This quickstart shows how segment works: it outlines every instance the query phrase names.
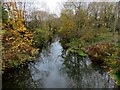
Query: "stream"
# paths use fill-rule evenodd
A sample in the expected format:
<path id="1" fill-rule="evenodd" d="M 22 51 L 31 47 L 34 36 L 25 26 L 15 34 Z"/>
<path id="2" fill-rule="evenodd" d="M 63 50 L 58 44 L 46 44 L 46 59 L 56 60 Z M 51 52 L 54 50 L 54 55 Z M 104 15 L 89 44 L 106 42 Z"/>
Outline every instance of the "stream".
<path id="1" fill-rule="evenodd" d="M 3 75 L 2 86 L 4 88 L 113 88 L 115 87 L 115 83 L 114 82 L 106 72 L 101 72 L 101 70 L 97 68 L 97 66 L 93 65 L 90 59 L 88 58 L 83 58 L 80 60 L 81 59 L 76 57 L 78 56 L 71 55 L 67 55 L 63 54 L 63 49 L 59 41 L 59 39 L 56 39 L 52 44 L 48 46 L 48 49 L 43 49 L 39 56 L 35 61 L 30 63 L 26 66 L 19 69 L 15 70 L 12 72 L 7 73 L 7 75 Z"/>

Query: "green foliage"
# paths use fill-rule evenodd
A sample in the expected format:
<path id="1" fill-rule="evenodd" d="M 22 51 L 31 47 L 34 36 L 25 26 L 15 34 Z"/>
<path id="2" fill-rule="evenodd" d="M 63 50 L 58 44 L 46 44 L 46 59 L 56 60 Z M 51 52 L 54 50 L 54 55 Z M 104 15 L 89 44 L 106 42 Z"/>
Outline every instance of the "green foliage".
<path id="1" fill-rule="evenodd" d="M 75 48 L 68 48 L 66 52 L 69 53 L 75 53 L 79 56 L 83 57 L 87 57 L 88 56 L 83 50 Z"/>
<path id="2" fill-rule="evenodd" d="M 117 9 L 113 7 L 117 7 L 115 3 L 106 3 L 102 2 L 100 3 L 92 2 L 88 4 L 88 8 L 85 8 L 86 4 L 77 2 L 79 3 L 65 3 L 65 6 L 62 12 L 60 17 L 61 21 L 61 27 L 59 31 L 61 37 L 61 41 L 63 48 L 67 49 L 67 52 L 70 53 L 76 53 L 81 56 L 87 56 L 87 54 L 88 54 L 93 62 L 100 62 L 110 68 L 115 72 L 117 73 L 120 72 L 120 60 L 119 37 L 119 33 L 116 28 L 116 25 L 117 25 L 119 20 L 117 19 L 116 10 Z M 116 75 L 118 82 L 120 81 L 119 77 L 118 79 L 119 74 L 113 74 Z M 117 28 L 120 29 L 118 26 Z M 120 19 L 119 16 L 118 18 Z M 72 13 L 73 12 L 75 13 Z"/>
<path id="3" fill-rule="evenodd" d="M 81 49 L 78 53 L 78 55 L 82 56 L 83 57 L 89 56 L 83 51 Z"/>
<path id="4" fill-rule="evenodd" d="M 4 9 L 6 8 L 2 8 L 2 21 L 3 23 L 7 21 L 8 17 L 8 12 Z"/>
<path id="5" fill-rule="evenodd" d="M 71 52 L 72 53 L 77 51 L 71 48 L 68 48 L 66 52 L 69 53 Z"/>
<path id="6" fill-rule="evenodd" d="M 35 47 L 41 48 L 43 45 L 47 44 L 50 39 L 52 38 L 52 33 L 48 30 L 44 30 L 39 28 L 38 27 L 35 31 L 34 37 Z"/>
<path id="7" fill-rule="evenodd" d="M 113 33 L 115 32 L 111 32 L 110 29 L 113 29 L 113 26 L 109 24 L 111 23 L 115 20 L 113 16 L 114 16 L 115 12 L 112 12 L 114 5 L 115 4 L 109 3 L 90 3 L 89 6 L 91 8 L 85 9 L 84 6 L 83 8 L 81 3 L 78 3 L 78 6 L 77 3 L 66 3 L 60 18 L 61 18 L 61 22 L 62 24 L 60 29 L 59 32 L 61 36 L 62 40 L 61 42 L 62 42 L 63 47 L 70 48 L 78 48 L 78 49 L 90 47 L 92 47 L 87 50 L 85 50 L 86 53 L 93 58 L 98 60 L 102 60 L 106 57 L 106 53 L 109 54 L 113 53 L 113 51 L 111 51 L 111 47 L 114 47 L 114 44 L 113 46 L 111 45 L 113 41 Z M 71 8 L 75 9 L 74 10 L 75 12 L 75 14 L 71 13 Z M 98 10 L 101 12 L 96 12 L 96 10 Z M 90 15 L 87 13 L 90 13 L 94 15 Z M 74 7 L 75 6 L 79 8 L 73 8 Z M 112 22 L 110 18 L 112 18 L 113 21 Z M 72 49 L 71 51 L 73 51 Z M 94 4 L 96 5 L 93 5 Z M 106 8 L 103 8 L 104 7 Z M 103 12 L 104 11 L 106 12 Z M 116 34 L 117 36 L 117 33 Z"/>
<path id="8" fill-rule="evenodd" d="M 117 69 L 114 70 L 114 71 L 109 74 L 115 79 L 115 80 L 118 86 L 120 86 L 120 74 L 119 76 L 120 72 L 119 74 Z"/>
<path id="9" fill-rule="evenodd" d="M 4 30 L 0 30 L 0 35 L 2 35 L 6 32 Z"/>

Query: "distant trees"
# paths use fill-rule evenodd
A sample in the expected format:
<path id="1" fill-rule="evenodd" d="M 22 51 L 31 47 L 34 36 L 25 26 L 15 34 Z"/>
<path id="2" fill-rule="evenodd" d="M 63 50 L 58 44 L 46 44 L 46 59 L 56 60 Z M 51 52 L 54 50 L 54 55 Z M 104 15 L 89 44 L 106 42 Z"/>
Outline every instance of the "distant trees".
<path id="1" fill-rule="evenodd" d="M 36 10 L 35 12 L 34 10 L 30 16 L 30 18 L 29 27 L 34 28 L 39 28 L 46 29 L 44 28 L 51 30 L 55 28 L 57 28 L 57 24 L 56 26 L 57 22 L 57 17 L 58 19 L 57 15 L 53 14 L 48 13 L 50 12 L 40 10 Z"/>
<path id="2" fill-rule="evenodd" d="M 46 46 L 49 41 L 51 40 L 54 35 L 54 34 L 56 31 L 56 30 L 60 28 L 59 18 L 58 18 L 56 14 L 51 14 L 47 11 L 41 10 L 38 10 L 36 9 L 32 11 L 29 18 L 28 24 L 28 28 L 33 31 L 34 31 L 34 39 L 35 47 L 38 47 L 39 48 L 43 46 Z"/>
<path id="3" fill-rule="evenodd" d="M 62 24 L 61 28 L 61 34 L 62 32 L 63 30 L 63 34 L 60 35 L 63 35 L 63 37 L 67 37 L 66 35 L 68 34 L 68 37 L 75 38 L 85 39 L 84 40 L 86 39 L 84 38 L 90 37 L 94 39 L 96 37 L 98 37 L 99 39 L 106 38 L 101 36 L 100 37 L 100 32 L 106 34 L 110 33 L 111 32 L 115 32 L 113 31 L 117 32 L 114 29 L 116 25 L 112 23 L 117 21 L 115 21 L 116 19 L 116 8 L 115 10 L 116 5 L 115 3 L 101 2 L 97 3 L 99 2 L 84 3 L 78 2 L 71 2 L 73 3 L 68 2 L 66 3 L 65 4 L 61 14 L 61 20 Z M 111 34 L 108 35 L 112 38 Z M 83 35 L 88 35 L 87 37 L 85 36 Z M 66 31 L 69 30 L 69 32 Z M 89 38 L 89 39 L 87 41 L 91 39 Z M 99 35 L 98 33 L 99 31 Z M 97 29 L 99 30 L 96 30 Z M 86 33 L 87 32 L 89 33 Z"/>

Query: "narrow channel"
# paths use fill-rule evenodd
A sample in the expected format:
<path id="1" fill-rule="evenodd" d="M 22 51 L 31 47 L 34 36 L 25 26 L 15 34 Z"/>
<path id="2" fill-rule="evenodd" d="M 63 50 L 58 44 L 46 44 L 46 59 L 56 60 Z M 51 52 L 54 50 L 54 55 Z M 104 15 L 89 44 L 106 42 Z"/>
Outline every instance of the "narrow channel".
<path id="1" fill-rule="evenodd" d="M 55 42 L 52 43 L 47 50 L 45 49 L 44 48 L 37 59 L 33 62 L 29 64 L 27 64 L 29 65 L 18 70 L 15 70 L 14 73 L 10 73 L 7 77 L 3 76 L 3 88 L 113 88 L 115 87 L 115 83 L 114 82 L 109 76 L 106 72 L 105 72 L 101 74 L 99 71 L 95 70 L 93 66 L 92 67 L 92 62 L 87 58 L 82 59 L 80 60 L 74 56 L 71 55 L 67 57 L 66 55 L 66 58 L 68 59 L 63 58 L 63 49 L 58 38 L 57 40 L 56 38 Z M 75 60 L 77 59 L 77 61 Z"/>

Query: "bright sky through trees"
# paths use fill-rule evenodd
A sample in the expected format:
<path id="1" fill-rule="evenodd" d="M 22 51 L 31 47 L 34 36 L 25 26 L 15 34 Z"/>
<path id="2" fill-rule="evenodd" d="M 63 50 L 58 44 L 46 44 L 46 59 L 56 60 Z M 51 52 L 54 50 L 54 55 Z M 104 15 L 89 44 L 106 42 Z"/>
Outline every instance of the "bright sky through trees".
<path id="1" fill-rule="evenodd" d="M 61 8 L 59 8 L 61 3 L 66 2 L 116 2 L 120 0 L 28 0 L 26 1 L 33 2 L 31 1 L 41 3 L 42 2 L 46 3 L 46 4 L 49 9 L 50 13 L 54 13 L 58 14 L 59 13 L 59 9 Z M 38 4 L 37 7 L 40 6 L 42 6 Z"/>
<path id="2" fill-rule="evenodd" d="M 36 3 L 36 7 L 37 7 L 41 9 L 42 3 L 44 8 L 42 8 L 46 10 L 46 9 L 49 10 L 50 13 L 56 13 L 57 15 L 59 15 L 59 11 L 60 11 L 60 4 L 64 2 L 116 2 L 120 0 L 15 0 L 15 1 L 21 2 L 21 1 L 24 2 L 25 1 L 25 2 L 33 2 Z M 5 0 L 5 1 L 10 1 L 10 0 Z M 45 7 L 44 5 L 46 5 L 46 8 Z M 14 1 L 14 0 L 13 1 Z M 44 3 L 44 4 L 43 3 Z"/>

